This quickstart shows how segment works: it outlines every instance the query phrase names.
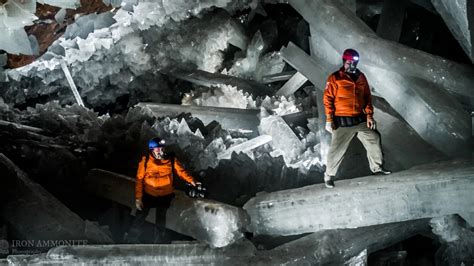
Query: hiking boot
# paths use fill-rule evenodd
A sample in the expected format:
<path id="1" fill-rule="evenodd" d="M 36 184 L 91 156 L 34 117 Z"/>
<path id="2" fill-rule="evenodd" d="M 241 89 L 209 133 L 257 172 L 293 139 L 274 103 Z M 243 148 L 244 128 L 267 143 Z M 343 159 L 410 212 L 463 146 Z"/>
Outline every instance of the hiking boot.
<path id="1" fill-rule="evenodd" d="M 331 180 L 327 180 L 329 181 L 325 181 L 325 186 L 328 188 L 334 188 L 335 186 L 334 182 Z"/>
<path id="2" fill-rule="evenodd" d="M 382 168 L 382 169 L 379 170 L 373 173 L 373 175 L 388 175 L 392 173 L 390 170 L 387 170 Z"/>

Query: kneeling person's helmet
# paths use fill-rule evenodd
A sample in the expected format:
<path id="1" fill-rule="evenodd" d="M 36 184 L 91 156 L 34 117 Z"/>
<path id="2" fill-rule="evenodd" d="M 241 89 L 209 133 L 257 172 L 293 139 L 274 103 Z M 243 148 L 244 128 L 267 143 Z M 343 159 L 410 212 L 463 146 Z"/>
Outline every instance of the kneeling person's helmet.
<path id="1" fill-rule="evenodd" d="M 166 146 L 166 141 L 158 137 L 155 138 L 151 139 L 148 143 L 148 147 L 152 155 L 157 159 L 162 159 L 165 157 L 165 153 L 164 149 Z"/>

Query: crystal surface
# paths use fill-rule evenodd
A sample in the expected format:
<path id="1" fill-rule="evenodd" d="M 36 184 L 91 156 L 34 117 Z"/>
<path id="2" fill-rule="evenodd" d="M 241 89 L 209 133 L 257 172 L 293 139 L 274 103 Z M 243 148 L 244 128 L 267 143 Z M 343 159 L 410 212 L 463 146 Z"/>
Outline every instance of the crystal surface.
<path id="1" fill-rule="evenodd" d="M 295 92 L 308 80 L 304 75 L 299 72 L 297 72 L 276 92 L 276 95 L 289 96 L 293 94 Z"/>
<path id="2" fill-rule="evenodd" d="M 33 264 L 46 265 L 70 264 L 93 265 L 115 265 L 119 264 L 150 265 L 162 265 L 166 264 L 177 265 L 237 265 L 234 260 L 243 260 L 253 255 L 255 249 L 251 243 L 247 242 L 243 242 L 232 246 L 221 249 L 214 249 L 205 244 L 193 243 L 188 243 L 161 245 L 96 245 L 64 246 L 51 249 L 48 253 L 33 255 L 10 255 L 7 259 L 9 263 L 16 265 L 29 265 Z"/>
<path id="3" fill-rule="evenodd" d="M 272 137 L 268 135 L 261 135 L 257 137 L 231 147 L 224 151 L 217 154 L 217 158 L 220 159 L 230 159 L 233 152 L 237 153 L 242 152 L 247 152 L 258 147 L 263 145 L 271 141 L 272 141 Z"/>
<path id="4" fill-rule="evenodd" d="M 284 158 L 287 163 L 294 162 L 302 152 L 304 150 L 304 146 L 300 139 L 299 139 L 288 125 L 281 116 L 271 115 L 265 114 L 264 110 L 260 121 L 259 130 L 260 134 L 264 134 L 272 136 L 272 144 L 277 150 L 281 151 Z"/>
<path id="5" fill-rule="evenodd" d="M 243 230 L 248 223 L 248 215 L 240 208 L 225 204 L 216 201 L 204 199 L 193 199 L 179 193 L 172 202 L 170 207 L 167 211 L 166 218 L 166 227 L 180 233 L 191 236 L 202 242 L 206 243 L 213 247 L 225 247 L 237 241 L 243 237 Z"/>
<path id="6" fill-rule="evenodd" d="M 240 208 L 236 207 L 211 200 L 203 199 L 192 199 L 186 196 L 183 192 L 175 191 L 176 196 L 173 200 L 166 214 L 166 227 L 180 233 L 191 236 L 200 241 L 208 244 L 214 247 L 223 247 L 231 244 L 243 237 L 243 230 L 248 222 L 248 215 Z M 89 192 L 101 197 L 109 199 L 134 209 L 135 179 L 130 177 L 99 169 L 94 169 L 89 174 L 86 180 L 86 188 Z M 153 223 L 155 220 L 155 212 L 151 210 L 146 220 Z M 104 190 L 109 192 L 104 194 Z"/>
<path id="7" fill-rule="evenodd" d="M 239 129 L 246 130 L 251 130 L 256 135 L 258 132 L 257 128 L 260 122 L 258 116 L 259 111 L 255 110 L 239 109 L 233 108 L 211 107 L 180 105 L 161 104 L 151 103 L 140 103 L 138 106 L 149 108 L 155 116 L 159 117 L 176 115 L 182 113 L 190 113 L 195 117 L 199 118 L 204 124 L 208 124 L 215 120 L 221 124 L 223 128 L 239 130 Z"/>
<path id="8" fill-rule="evenodd" d="M 449 214 L 470 212 L 474 197 L 471 192 L 474 185 L 473 178 L 474 164 L 472 160 L 467 160 L 424 165 L 388 175 L 375 178 L 372 176 L 339 181 L 335 182 L 336 186 L 335 190 L 328 190 L 322 185 L 315 185 L 294 189 L 260 195 L 250 200 L 244 205 L 244 209 L 249 213 L 251 220 L 250 231 L 258 234 L 289 235 L 328 229 L 350 228 L 439 216 Z M 366 204 L 369 200 L 373 204 Z"/>

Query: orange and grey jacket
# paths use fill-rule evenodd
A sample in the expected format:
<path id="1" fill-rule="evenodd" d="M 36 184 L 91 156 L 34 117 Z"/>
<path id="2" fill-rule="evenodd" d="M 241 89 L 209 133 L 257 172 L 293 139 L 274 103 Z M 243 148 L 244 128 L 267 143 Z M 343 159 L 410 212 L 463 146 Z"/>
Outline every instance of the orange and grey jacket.
<path id="1" fill-rule="evenodd" d="M 365 113 L 368 119 L 372 119 L 373 115 L 373 107 L 371 101 L 371 94 L 367 79 L 363 73 L 360 71 L 356 82 L 353 81 L 349 75 L 344 72 L 343 68 L 340 69 L 329 76 L 324 93 L 324 103 L 327 122 L 332 122 L 335 115 L 336 116 L 347 116 L 352 117 L 359 116 Z"/>
<path id="2" fill-rule="evenodd" d="M 173 168 L 178 177 L 189 183 L 194 183 L 194 179 L 184 168 L 177 158 L 169 159 L 161 159 L 163 160 L 156 159 L 152 156 L 150 154 L 147 162 L 147 156 L 143 156 L 138 166 L 136 181 L 135 195 L 136 199 L 142 199 L 143 191 L 148 194 L 154 196 L 163 196 L 171 194 L 174 190 L 173 181 L 173 173 L 172 175 Z M 174 162 L 174 167 L 171 166 Z"/>

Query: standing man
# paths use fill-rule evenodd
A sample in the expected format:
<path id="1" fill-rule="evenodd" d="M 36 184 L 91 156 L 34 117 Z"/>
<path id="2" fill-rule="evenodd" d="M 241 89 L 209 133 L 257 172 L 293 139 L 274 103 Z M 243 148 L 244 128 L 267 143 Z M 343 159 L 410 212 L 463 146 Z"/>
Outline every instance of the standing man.
<path id="1" fill-rule="evenodd" d="M 157 138 L 153 138 L 148 143 L 149 155 L 143 156 L 138 166 L 135 191 L 135 204 L 138 211 L 135 219 L 126 238 L 127 242 L 137 242 L 142 227 L 149 212 L 150 208 L 156 208 L 156 225 L 164 228 L 166 221 L 166 212 L 169 207 L 171 202 L 174 197 L 174 191 L 173 180 L 174 174 L 187 183 L 195 187 L 200 186 L 200 182 L 195 182 L 194 178 L 187 172 L 178 160 L 172 155 L 165 152 L 166 143 L 163 139 Z"/>
<path id="2" fill-rule="evenodd" d="M 327 163 L 324 178 L 326 187 L 330 188 L 334 187 L 333 179 L 337 172 L 344 158 L 345 153 L 353 137 L 357 136 L 367 151 L 367 155 L 371 171 L 375 174 L 383 174 L 388 176 L 391 172 L 382 168 L 383 158 L 381 147 L 380 136 L 376 129 L 376 123 L 373 117 L 373 109 L 370 90 L 366 77 L 357 67 L 359 60 L 359 56 L 358 52 L 352 49 L 346 49 L 343 54 L 343 65 L 340 69 L 329 76 L 324 93 L 324 101 L 325 111 L 327 119 L 325 128 L 332 134 L 331 146 L 329 150 Z"/>

